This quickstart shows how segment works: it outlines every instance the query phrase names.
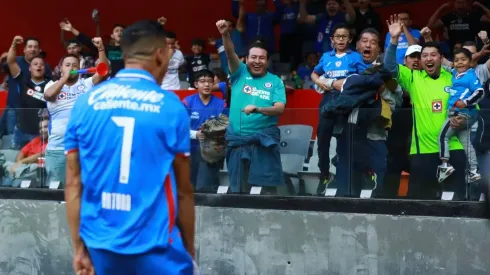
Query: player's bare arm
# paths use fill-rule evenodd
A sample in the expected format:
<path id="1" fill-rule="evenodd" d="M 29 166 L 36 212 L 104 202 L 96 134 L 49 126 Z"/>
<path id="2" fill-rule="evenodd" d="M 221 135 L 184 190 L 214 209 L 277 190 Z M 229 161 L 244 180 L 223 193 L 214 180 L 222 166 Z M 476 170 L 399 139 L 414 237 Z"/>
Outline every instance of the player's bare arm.
<path id="1" fill-rule="evenodd" d="M 79 234 L 80 226 L 80 212 L 82 189 L 79 156 L 78 152 L 71 152 L 67 154 L 66 161 L 66 174 L 65 197 L 68 224 L 70 229 L 74 253 L 73 266 L 76 274 L 81 274 L 94 275 L 94 270 L 87 249 Z"/>
<path id="2" fill-rule="evenodd" d="M 177 156 L 174 161 L 173 164 L 177 185 L 178 207 L 177 223 L 182 235 L 184 244 L 187 250 L 193 259 L 195 256 L 194 240 L 195 220 L 194 200 L 193 189 L 190 179 L 190 157 Z"/>
<path id="3" fill-rule="evenodd" d="M 227 22 L 224 20 L 219 20 L 216 24 L 217 27 L 222 36 L 223 44 L 227 58 L 228 58 L 229 69 L 230 73 L 234 73 L 239 67 L 241 62 L 239 58 L 235 52 L 234 45 L 231 39 L 230 32 Z"/>

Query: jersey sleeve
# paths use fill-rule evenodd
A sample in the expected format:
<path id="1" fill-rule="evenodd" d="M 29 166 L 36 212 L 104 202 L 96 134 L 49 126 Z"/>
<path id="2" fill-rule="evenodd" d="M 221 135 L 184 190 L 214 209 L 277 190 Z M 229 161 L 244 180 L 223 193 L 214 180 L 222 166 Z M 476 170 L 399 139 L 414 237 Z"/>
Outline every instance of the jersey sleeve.
<path id="1" fill-rule="evenodd" d="M 70 118 L 67 126 L 64 138 L 65 154 L 66 155 L 73 152 L 77 152 L 79 148 L 79 141 L 77 133 L 79 126 L 81 119 L 82 121 L 81 115 L 83 114 L 82 107 L 83 109 L 81 97 L 80 99 L 76 101 L 71 112 Z"/>
<path id="2" fill-rule="evenodd" d="M 410 94 L 410 90 L 413 79 L 413 70 L 410 69 L 403 65 L 398 65 L 398 72 L 397 81 L 404 91 L 408 91 Z"/>
<path id="3" fill-rule="evenodd" d="M 279 102 L 285 104 L 286 104 L 286 92 L 284 84 L 282 80 L 278 78 L 277 84 L 275 86 L 273 96 L 273 103 L 277 103 Z"/>
<path id="4" fill-rule="evenodd" d="M 240 62 L 239 68 L 234 72 L 233 72 L 230 77 L 232 86 L 233 84 L 234 86 L 239 79 L 245 72 L 246 68 L 246 65 L 242 62 Z"/>
<path id="5" fill-rule="evenodd" d="M 186 109 L 183 104 L 178 105 L 180 106 L 176 106 L 176 112 L 174 118 L 174 123 L 172 123 L 172 129 L 168 129 L 170 133 L 167 136 L 168 145 L 176 156 L 190 156 L 190 133 L 189 135 L 190 127 L 190 119 Z"/>
<path id="6" fill-rule="evenodd" d="M 86 88 L 86 92 L 87 91 L 93 88 L 94 84 L 93 83 L 93 77 L 88 77 L 90 78 L 87 78 L 83 80 L 83 84 Z"/>
<path id="7" fill-rule="evenodd" d="M 416 29 L 412 29 L 411 33 L 414 38 L 420 41 L 421 39 L 421 33 L 420 31 Z"/>
<path id="8" fill-rule="evenodd" d="M 313 70 L 316 74 L 321 76 L 321 75 L 325 74 L 325 72 L 323 68 L 325 61 L 325 55 L 323 55 L 320 60 L 318 64 L 314 67 L 314 70 Z"/>

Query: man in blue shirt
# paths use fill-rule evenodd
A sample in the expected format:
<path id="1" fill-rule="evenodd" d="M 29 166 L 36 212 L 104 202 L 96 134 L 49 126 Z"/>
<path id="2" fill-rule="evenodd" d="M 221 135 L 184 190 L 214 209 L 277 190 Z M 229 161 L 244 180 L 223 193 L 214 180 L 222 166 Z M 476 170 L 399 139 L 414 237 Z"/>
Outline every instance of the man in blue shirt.
<path id="1" fill-rule="evenodd" d="M 203 192 L 216 192 L 219 182 L 219 170 L 221 166 L 221 162 L 209 164 L 202 158 L 200 150 L 200 142 L 207 138 L 200 130 L 203 123 L 212 118 L 217 118 L 224 110 L 226 106 L 225 101 L 211 94 L 214 82 L 214 74 L 208 70 L 201 70 L 194 74 L 195 80 L 194 84 L 198 92 L 185 98 L 183 102 L 187 108 L 190 118 L 191 155 L 191 181 L 196 191 Z"/>
<path id="2" fill-rule="evenodd" d="M 302 50 L 302 41 L 299 30 L 298 25 L 299 4 L 297 1 L 289 0 L 274 0 L 277 16 L 280 21 L 280 39 L 279 43 L 280 53 L 280 61 L 286 63 L 292 62 L 292 68 L 295 68 L 300 63 L 302 58 L 301 54 Z"/>
<path id="3" fill-rule="evenodd" d="M 278 24 L 280 20 L 277 12 L 268 12 L 267 0 L 256 0 L 256 11 L 253 13 L 245 13 L 245 8 L 243 4 L 244 0 L 232 0 L 232 13 L 235 18 L 240 18 L 239 14 L 243 12 L 246 15 L 242 18 L 245 25 L 245 32 L 247 45 L 251 43 L 258 37 L 263 37 L 266 41 L 268 53 L 273 54 L 276 50 L 274 26 Z"/>
<path id="4" fill-rule="evenodd" d="M 0 134 L 5 135 L 13 134 L 17 123 L 16 114 L 16 109 L 18 109 L 20 105 L 20 89 L 24 80 L 23 78 L 20 82 L 15 79 L 15 75 L 12 75 L 7 63 L 2 64 L 2 69 L 9 75 L 8 82 L 8 95 L 6 108 L 0 120 Z M 20 68 L 24 78 L 28 80 L 31 78 L 29 70 L 30 64 L 33 58 L 39 56 L 40 52 L 40 41 L 36 38 L 31 37 L 24 39 L 24 55 L 16 57 L 16 62 Z M 46 62 L 45 67 L 45 76 L 50 79 L 52 75 L 51 67 Z M 22 132 L 17 129 L 18 133 L 17 132 L 18 139 L 22 139 Z M 10 47 L 17 48 L 15 38 Z"/>
<path id="5" fill-rule="evenodd" d="M 405 54 L 409 46 L 419 44 L 420 38 L 421 38 L 421 34 L 419 30 L 410 28 L 412 24 L 411 15 L 409 12 L 402 12 L 398 14 L 398 18 L 403 24 L 403 32 L 400 36 L 396 54 L 398 64 L 404 65 Z M 387 47 L 390 45 L 391 36 L 389 32 L 386 35 L 385 43 L 384 47 L 386 52 Z"/>
<path id="6" fill-rule="evenodd" d="M 333 31 L 338 24 L 353 23 L 357 17 L 350 1 L 344 0 L 330 0 L 326 1 L 326 13 L 321 15 L 309 15 L 306 6 L 306 0 L 300 0 L 300 8 L 298 21 L 303 23 L 312 24 L 316 24 L 317 28 L 317 40 L 315 46 L 315 50 L 320 53 L 324 53 L 333 49 L 330 37 L 333 36 Z M 341 4 L 344 4 L 347 13 L 341 12 L 340 10 Z"/>
<path id="7" fill-rule="evenodd" d="M 160 85 L 166 72 L 170 56 L 165 34 L 159 23 L 151 21 L 140 21 L 124 30 L 121 41 L 121 48 L 124 54 L 125 67 L 112 79 L 95 87 L 92 91 L 79 97 L 73 109 L 65 136 L 65 146 L 67 158 L 67 174 L 65 194 L 67 213 L 74 249 L 74 268 L 77 274 L 99 274 L 192 274 L 194 251 L 194 206 L 192 188 L 189 178 L 190 172 L 189 152 L 190 148 L 189 129 L 190 125 L 186 109 L 175 94 L 161 89 Z"/>
<path id="8" fill-rule="evenodd" d="M 238 56 L 242 57 L 246 55 L 246 50 L 244 44 L 244 40 L 243 35 L 245 28 L 240 17 L 244 17 L 244 13 L 242 12 L 239 17 L 237 26 L 236 27 L 234 22 L 230 20 L 226 20 L 228 27 L 230 30 L 230 35 L 233 42 L 235 46 L 235 51 Z M 227 76 L 229 74 L 228 61 L 226 54 L 224 50 L 223 40 L 220 38 L 215 40 L 212 38 L 210 38 L 209 41 L 210 44 L 216 47 L 218 54 L 221 66 L 221 67 Z M 212 56 L 215 60 L 217 57 Z"/>

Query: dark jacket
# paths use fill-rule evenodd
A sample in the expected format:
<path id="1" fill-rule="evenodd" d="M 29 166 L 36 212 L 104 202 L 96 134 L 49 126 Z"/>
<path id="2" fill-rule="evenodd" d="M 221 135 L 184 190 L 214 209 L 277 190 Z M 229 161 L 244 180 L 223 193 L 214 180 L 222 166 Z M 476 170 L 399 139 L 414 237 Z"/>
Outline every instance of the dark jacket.
<path id="1" fill-rule="evenodd" d="M 474 142 L 475 150 L 479 153 L 485 153 L 490 151 L 490 80 L 487 80 L 484 86 L 484 90 L 485 94 L 483 99 L 479 103 L 480 110 L 479 114 L 480 114 L 478 121 L 478 127 L 476 137 Z"/>

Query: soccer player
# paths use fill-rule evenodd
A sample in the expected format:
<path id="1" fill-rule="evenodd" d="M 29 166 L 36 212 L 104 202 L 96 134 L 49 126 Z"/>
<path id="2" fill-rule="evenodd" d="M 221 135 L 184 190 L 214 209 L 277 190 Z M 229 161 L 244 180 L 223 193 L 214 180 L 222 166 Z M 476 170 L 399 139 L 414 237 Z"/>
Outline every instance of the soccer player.
<path id="1" fill-rule="evenodd" d="M 121 46 L 125 59 L 125 67 L 112 79 L 95 87 L 91 92 L 80 97 L 74 106 L 65 137 L 65 146 L 67 158 L 67 182 L 65 192 L 68 219 L 74 247 L 74 268 L 77 274 L 115 274 L 192 274 L 194 251 L 194 207 L 192 187 L 189 179 L 190 169 L 189 152 L 190 148 L 189 119 L 186 109 L 174 93 L 160 89 L 160 85 L 168 67 L 170 53 L 163 28 L 155 21 L 140 21 L 125 29 L 121 41 Z"/>

